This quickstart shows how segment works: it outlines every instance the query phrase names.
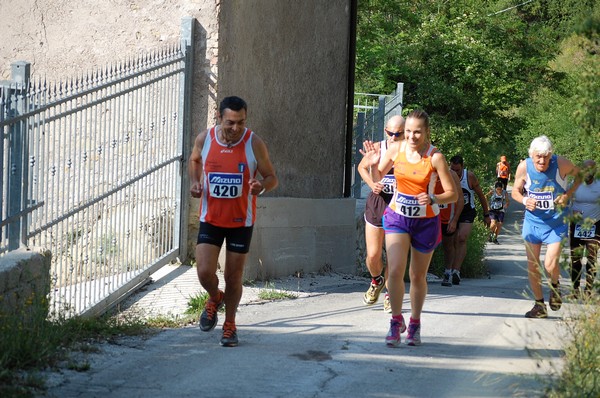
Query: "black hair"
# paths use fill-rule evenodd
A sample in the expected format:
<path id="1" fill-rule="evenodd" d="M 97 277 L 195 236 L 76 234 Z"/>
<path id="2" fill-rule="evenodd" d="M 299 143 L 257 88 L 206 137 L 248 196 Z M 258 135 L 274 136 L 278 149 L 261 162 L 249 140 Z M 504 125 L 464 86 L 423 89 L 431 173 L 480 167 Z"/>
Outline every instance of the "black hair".
<path id="1" fill-rule="evenodd" d="M 219 112 L 222 117 L 224 110 L 229 109 L 233 111 L 238 111 L 243 110 L 247 111 L 247 105 L 245 101 L 241 98 L 236 96 L 230 96 L 224 98 L 221 102 L 219 108 Z"/>
<path id="2" fill-rule="evenodd" d="M 503 188 L 504 186 L 502 182 L 501 181 L 497 181 L 494 186 L 494 188 Z"/>
<path id="3" fill-rule="evenodd" d="M 450 159 L 450 163 L 453 164 L 459 164 L 462 166 L 464 165 L 464 161 L 461 155 L 455 155 Z"/>

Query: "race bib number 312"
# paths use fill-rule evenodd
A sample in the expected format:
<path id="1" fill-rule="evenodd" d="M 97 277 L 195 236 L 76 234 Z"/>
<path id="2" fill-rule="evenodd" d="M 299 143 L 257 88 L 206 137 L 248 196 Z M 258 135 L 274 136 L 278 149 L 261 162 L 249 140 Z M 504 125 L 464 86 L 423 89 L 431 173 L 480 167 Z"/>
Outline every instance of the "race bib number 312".
<path id="1" fill-rule="evenodd" d="M 208 173 L 208 184 L 211 196 L 218 198 L 236 198 L 242 196 L 243 180 L 243 174 L 239 173 Z"/>

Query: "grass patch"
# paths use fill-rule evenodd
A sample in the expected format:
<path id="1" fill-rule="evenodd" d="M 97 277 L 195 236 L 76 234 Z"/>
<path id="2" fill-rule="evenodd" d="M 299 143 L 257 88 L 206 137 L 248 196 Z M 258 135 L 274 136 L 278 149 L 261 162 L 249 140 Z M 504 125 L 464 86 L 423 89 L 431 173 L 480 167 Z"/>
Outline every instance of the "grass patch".
<path id="1" fill-rule="evenodd" d="M 90 369 L 90 364 L 84 360 L 76 360 L 71 357 L 71 353 L 95 353 L 98 349 L 95 343 L 111 340 L 123 336 L 150 334 L 153 330 L 148 321 L 131 317 L 108 315 L 92 318 L 73 317 L 67 318 L 60 314 L 48 314 L 48 305 L 45 299 L 37 300 L 33 297 L 25 306 L 14 313 L 0 313 L 0 397 L 29 397 L 44 389 L 44 380 L 36 375 L 36 371 L 65 365 L 69 369 L 83 372 Z"/>
<path id="2" fill-rule="evenodd" d="M 269 282 L 265 282 L 265 288 L 259 290 L 258 297 L 262 300 L 274 301 L 275 300 L 294 299 L 298 297 L 293 293 L 283 290 L 279 290 L 275 288 L 274 284 Z"/>
<path id="3" fill-rule="evenodd" d="M 197 320 L 200 315 L 204 309 L 207 302 L 209 298 L 208 292 L 202 292 L 192 296 L 188 299 L 187 308 L 184 313 L 193 317 Z M 225 312 L 225 306 L 224 306 L 219 309 L 220 314 Z"/>

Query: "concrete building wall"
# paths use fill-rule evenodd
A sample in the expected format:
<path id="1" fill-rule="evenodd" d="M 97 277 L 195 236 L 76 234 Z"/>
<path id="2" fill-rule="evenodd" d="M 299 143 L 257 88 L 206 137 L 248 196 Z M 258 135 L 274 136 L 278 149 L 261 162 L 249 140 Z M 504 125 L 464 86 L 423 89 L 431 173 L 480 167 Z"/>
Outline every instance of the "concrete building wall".
<path id="1" fill-rule="evenodd" d="M 219 26 L 219 99 L 228 95 L 238 95 L 247 100 L 249 106 L 248 125 L 266 140 L 281 181 L 280 187 L 271 195 L 278 197 L 314 198 L 341 198 L 343 190 L 344 155 L 348 66 L 348 48 L 350 9 L 350 0 L 306 0 L 302 1 L 232 0 L 221 3 L 221 22 Z"/>
<path id="2" fill-rule="evenodd" d="M 221 3 L 219 33 L 219 99 L 229 95 L 238 95 L 248 102 L 248 126 L 265 139 L 281 185 L 259 201 L 258 215 L 245 275 L 246 279 L 266 279 L 298 272 L 310 272 L 326 269 L 345 272 L 355 272 L 356 245 L 355 200 L 342 198 L 343 190 L 350 21 L 350 0 L 314 0 L 277 2 L 270 0 L 233 0 Z"/>

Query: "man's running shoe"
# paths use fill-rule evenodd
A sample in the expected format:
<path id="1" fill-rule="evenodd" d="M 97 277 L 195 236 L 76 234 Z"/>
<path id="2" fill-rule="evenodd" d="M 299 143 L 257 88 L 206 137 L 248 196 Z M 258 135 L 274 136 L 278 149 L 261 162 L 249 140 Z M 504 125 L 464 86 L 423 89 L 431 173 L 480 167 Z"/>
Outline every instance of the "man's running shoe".
<path id="1" fill-rule="evenodd" d="M 222 337 L 220 341 L 220 345 L 226 347 L 234 347 L 238 345 L 237 329 L 236 328 L 235 323 L 226 321 L 223 325 L 223 332 Z"/>
<path id="2" fill-rule="evenodd" d="M 550 308 L 554 311 L 556 311 L 560 309 L 562 305 L 562 301 L 560 289 L 560 287 L 558 284 L 555 286 L 551 286 L 550 296 L 549 300 L 549 304 Z"/>
<path id="3" fill-rule="evenodd" d="M 441 283 L 442 286 L 450 287 L 452 286 L 451 275 L 452 274 L 446 273 L 445 272 Z"/>
<path id="4" fill-rule="evenodd" d="M 456 270 L 454 270 L 452 274 L 452 284 L 455 285 L 459 285 L 461 281 L 460 272 Z"/>
<path id="5" fill-rule="evenodd" d="M 387 345 L 391 347 L 395 347 L 399 345 L 401 340 L 400 336 L 406 329 L 406 325 L 403 318 L 399 321 L 392 318 L 390 322 L 390 327 L 387 335 L 385 339 Z"/>
<path id="6" fill-rule="evenodd" d="M 525 314 L 525 317 L 530 318 L 547 318 L 547 310 L 545 304 L 536 302 L 532 309 Z"/>
<path id="7" fill-rule="evenodd" d="M 371 305 L 375 304 L 378 300 L 379 296 L 385 285 L 385 279 L 382 275 L 378 284 L 375 278 L 372 279 L 369 289 L 365 293 L 363 299 L 364 304 Z"/>
<path id="8" fill-rule="evenodd" d="M 200 317 L 200 321 L 199 322 L 201 330 L 207 332 L 213 330 L 217 323 L 218 319 L 217 312 L 223 307 L 224 303 L 224 293 L 219 290 L 219 296 L 220 298 L 218 302 L 216 302 L 211 299 L 206 301 L 205 308 Z"/>
<path id="9" fill-rule="evenodd" d="M 421 345 L 420 330 L 421 324 L 409 323 L 408 329 L 408 333 L 406 339 L 406 344 L 410 346 L 416 346 Z"/>
<path id="10" fill-rule="evenodd" d="M 390 299 L 388 293 L 385 293 L 384 298 L 383 306 L 384 312 L 389 313 L 393 312 L 392 311 Z"/>

